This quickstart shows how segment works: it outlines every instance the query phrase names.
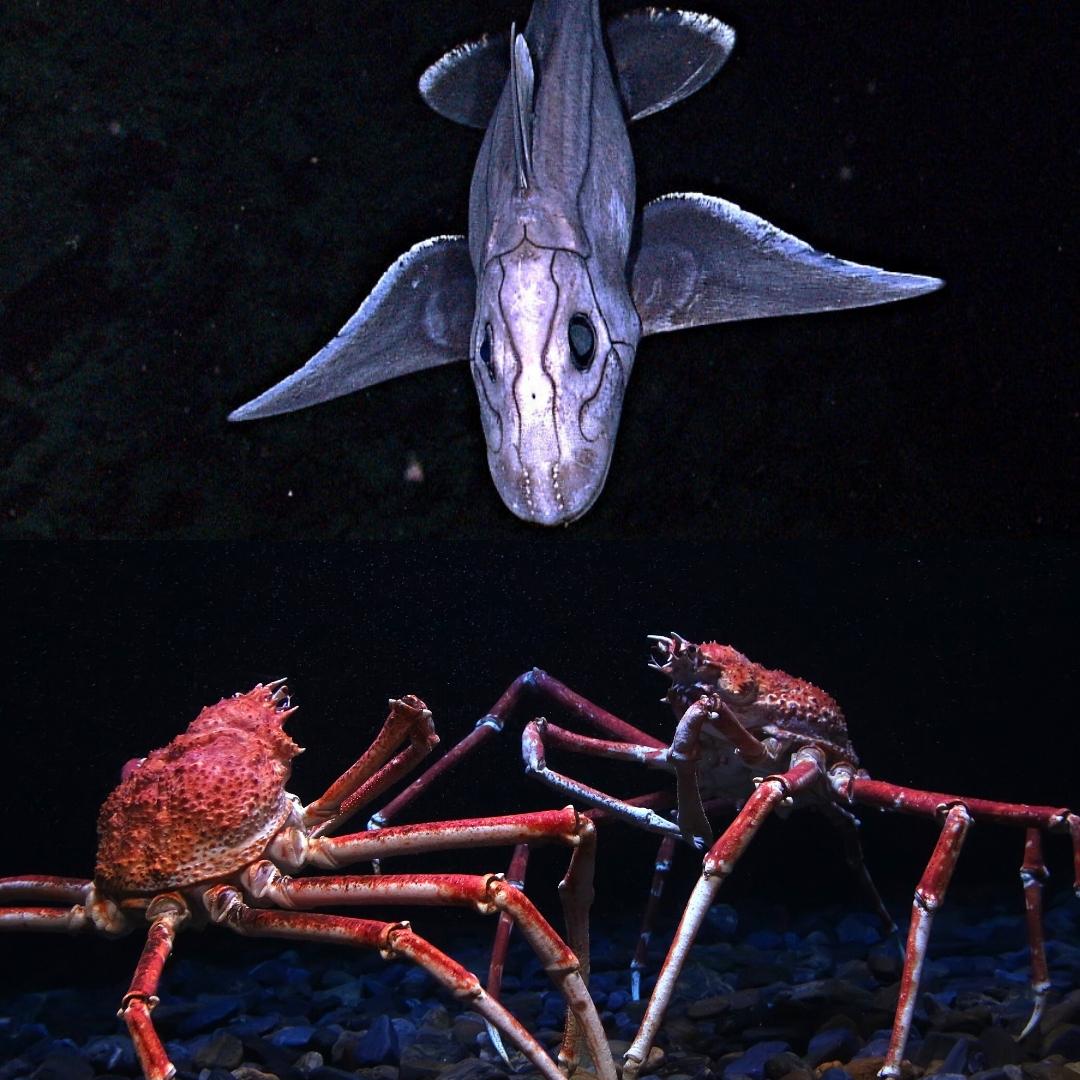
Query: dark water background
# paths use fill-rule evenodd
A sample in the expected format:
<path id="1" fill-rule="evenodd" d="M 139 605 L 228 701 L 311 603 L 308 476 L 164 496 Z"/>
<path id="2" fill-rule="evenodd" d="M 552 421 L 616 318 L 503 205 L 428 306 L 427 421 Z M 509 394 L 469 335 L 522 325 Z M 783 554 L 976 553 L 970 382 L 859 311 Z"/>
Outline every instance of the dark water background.
<path id="1" fill-rule="evenodd" d="M 414 691 L 429 703 L 445 747 L 462 737 L 516 675 L 537 664 L 636 725 L 664 737 L 672 731 L 670 712 L 657 701 L 667 681 L 647 668 L 646 633 L 676 630 L 693 639 L 731 642 L 759 661 L 812 680 L 839 699 L 864 765 L 877 777 L 932 789 L 1076 807 L 1076 550 L 1059 544 L 687 546 L 660 541 L 618 547 L 578 543 L 459 545 L 10 545 L 0 567 L 4 631 L 5 842 L 0 850 L 0 873 L 50 872 L 80 876 L 92 873 L 95 812 L 127 759 L 163 744 L 219 697 L 286 674 L 299 709 L 289 730 L 307 752 L 296 762 L 290 789 L 310 800 L 360 754 L 384 716 L 386 697 Z M 769 823 L 724 890 L 748 920 L 781 904 L 795 912 L 832 902 L 859 903 L 834 834 L 816 814 Z M 519 723 L 415 807 L 409 821 L 556 807 L 565 802 L 522 774 L 518 748 Z M 0 962 L 13 985 L 45 986 L 83 977 L 122 980 L 139 944 L 4 934 Z M 863 830 L 868 859 L 890 903 L 904 911 L 937 832 L 931 823 L 869 814 Z M 952 895 L 959 900 L 995 897 L 1019 910 L 1020 831 L 975 827 L 961 861 Z M 657 841 L 615 825 L 601 833 L 597 912 L 606 918 L 641 910 Z M 622 795 L 656 790 L 657 775 L 553 756 L 551 764 Z M 529 892 L 550 909 L 565 853 L 537 852 Z M 416 869 L 503 869 L 508 852 L 417 859 Z M 445 940 L 473 916 L 420 910 L 415 925 Z M 185 940 L 184 949 L 208 955 L 249 946 L 214 931 Z M 673 918 L 694 877 L 694 859 L 685 853 L 669 893 L 668 918 Z M 1071 879 L 1067 840 L 1047 844 L 1054 884 L 1063 889 Z"/>
<path id="2" fill-rule="evenodd" d="M 416 537 L 464 535 L 515 540 L 528 532 L 504 510 L 487 476 L 477 407 L 466 371 L 455 364 L 287 418 L 227 427 L 224 414 L 298 366 L 335 332 L 394 258 L 420 238 L 464 229 L 467 185 L 480 137 L 429 112 L 414 90 L 418 74 L 452 45 L 527 16 L 525 3 L 327 0 L 316 4 L 51 4 L 14 0 L 0 11 L 0 116 L 5 164 L 0 174 L 0 529 L 31 537 Z M 1077 385 L 1070 359 L 1069 252 L 1075 248 L 1074 172 L 1067 118 L 1074 110 L 1069 6 L 813 2 L 699 3 L 737 28 L 736 53 L 704 92 L 633 129 L 641 201 L 677 189 L 721 194 L 830 252 L 898 270 L 937 274 L 950 283 L 941 294 L 886 308 L 703 330 L 651 339 L 642 344 L 606 494 L 574 532 L 586 537 L 904 537 L 1057 535 L 1076 525 L 1070 475 L 1075 456 Z M 422 485 L 403 478 L 413 458 L 425 472 Z"/>
<path id="3" fill-rule="evenodd" d="M 445 746 L 457 742 L 519 672 L 538 664 L 630 721 L 662 736 L 671 730 L 660 677 L 646 669 L 645 633 L 669 631 L 732 642 L 755 659 L 815 681 L 841 701 L 864 764 L 876 777 L 959 792 L 1076 806 L 1076 645 L 1075 452 L 1078 409 L 1072 314 L 1075 234 L 1069 6 L 727 2 L 690 5 L 730 21 L 739 35 L 733 59 L 704 92 L 632 129 L 641 201 L 681 189 L 722 195 L 835 255 L 947 279 L 944 292 L 885 308 L 698 330 L 642 343 L 607 489 L 594 510 L 568 533 L 541 535 L 510 517 L 489 481 L 473 389 L 461 365 L 398 381 L 288 418 L 229 427 L 225 414 L 293 369 L 326 342 L 401 251 L 431 234 L 464 231 L 467 187 L 480 137 L 429 112 L 414 90 L 419 73 L 453 45 L 527 16 L 525 3 L 334 0 L 308 5 L 13 3 L 0 9 L 0 600 L 5 829 L 0 872 L 91 873 L 96 811 L 127 759 L 168 741 L 208 702 L 286 673 L 300 709 L 290 727 L 303 746 L 290 787 L 310 799 L 365 748 L 392 694 L 415 691 L 430 703 Z M 769 824 L 725 890 L 745 918 L 853 899 L 836 837 L 811 814 Z M 0 972 L 9 991 L 127 977 L 140 943 L 3 935 Z M 559 805 L 522 773 L 513 731 L 414 809 L 415 820 Z M 863 830 L 870 865 L 892 905 L 903 910 L 935 836 L 929 823 L 869 816 Z M 603 833 L 597 913 L 611 919 L 641 908 L 656 841 L 616 826 Z M 954 896 L 1018 902 L 1019 833 L 976 828 L 957 873 Z M 529 892 L 550 910 L 564 853 L 537 852 Z M 654 777 L 588 764 L 588 779 L 626 795 L 652 789 Z M 249 945 L 212 932 L 183 942 L 188 954 L 245 960 Z M 501 869 L 502 852 L 424 859 L 418 869 Z M 422 912 L 416 927 L 449 942 L 468 915 Z M 695 875 L 685 857 L 670 888 L 669 922 Z M 1070 873 L 1063 839 L 1049 848 L 1058 888 Z M 374 546 L 299 543 L 343 538 L 382 541 Z"/>

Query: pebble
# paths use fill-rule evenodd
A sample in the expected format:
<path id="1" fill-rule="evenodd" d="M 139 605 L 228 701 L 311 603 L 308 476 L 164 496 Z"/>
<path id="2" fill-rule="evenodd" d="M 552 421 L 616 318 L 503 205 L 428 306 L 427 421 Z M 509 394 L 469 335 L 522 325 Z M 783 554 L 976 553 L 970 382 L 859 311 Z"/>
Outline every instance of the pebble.
<path id="1" fill-rule="evenodd" d="M 196 1050 L 193 1056 L 193 1063 L 199 1069 L 220 1067 L 230 1071 L 240 1065 L 244 1055 L 244 1048 L 240 1039 L 226 1031 L 219 1031 Z"/>
<path id="2" fill-rule="evenodd" d="M 503 1080 L 507 1075 L 505 1070 L 488 1061 L 469 1058 L 449 1067 L 440 1073 L 440 1080 Z M 583 1071 L 574 1075 L 584 1076 Z"/>
<path id="3" fill-rule="evenodd" d="M 90 1064 L 76 1053 L 59 1052 L 48 1054 L 37 1067 L 29 1074 L 30 1080 L 93 1080 L 94 1070 Z"/>
<path id="4" fill-rule="evenodd" d="M 308 1075 L 308 1080 L 356 1080 L 357 1072 L 324 1065 L 316 1069 Z"/>
<path id="5" fill-rule="evenodd" d="M 1043 1040 L 1041 1053 L 1045 1056 L 1060 1055 L 1067 1061 L 1075 1061 L 1080 1059 L 1080 1024 L 1062 1024 L 1050 1029 Z"/>
<path id="6" fill-rule="evenodd" d="M 806 1053 L 806 1061 L 810 1066 L 815 1067 L 823 1062 L 837 1060 L 845 1062 L 851 1059 L 861 1046 L 861 1041 L 852 1029 L 841 1027 L 834 1027 L 819 1032 L 810 1039 Z"/>
<path id="7" fill-rule="evenodd" d="M 300 1056 L 293 1064 L 293 1068 L 303 1076 L 307 1077 L 312 1073 L 324 1065 L 324 1059 L 322 1054 L 317 1051 L 307 1051 Z"/>
<path id="8" fill-rule="evenodd" d="M 303 1050 L 311 1042 L 316 1032 L 316 1028 L 310 1025 L 293 1024 L 282 1027 L 272 1033 L 269 1037 L 270 1042 L 274 1045 L 282 1048 Z"/>
<path id="9" fill-rule="evenodd" d="M 755 1008 L 761 1002 L 761 991 L 755 988 L 712 997 L 707 997 L 691 1003 L 687 1008 L 687 1015 L 696 1019 L 710 1018 L 730 1011 L 741 1012 Z"/>
<path id="10" fill-rule="evenodd" d="M 980 1047 L 985 1064 L 991 1068 L 998 1069 L 1004 1066 L 1014 1065 L 1024 1059 L 1024 1051 L 1021 1043 L 1003 1027 L 992 1024 L 984 1029 L 979 1036 Z"/>
<path id="11" fill-rule="evenodd" d="M 212 997 L 208 996 L 200 1001 L 194 1010 L 188 1013 L 176 1026 L 177 1033 L 183 1036 L 194 1035 L 218 1026 L 221 1022 L 241 1011 L 244 1001 L 238 996 L 230 996 Z M 155 1009 L 155 1021 L 161 1024 L 161 1018 Z"/>
<path id="12" fill-rule="evenodd" d="M 83 1047 L 82 1054 L 99 1072 L 131 1072 L 137 1068 L 137 1060 L 133 1044 L 128 1035 L 107 1035 L 93 1038 Z"/>
<path id="13" fill-rule="evenodd" d="M 818 1080 L 849 1080 L 849 1073 L 843 1068 L 839 1066 L 833 1066 L 818 1074 Z"/>
<path id="14" fill-rule="evenodd" d="M 506 1069 L 488 1044 L 482 1018 L 443 994 L 423 970 L 362 955 L 345 959 L 339 950 L 303 947 L 286 950 L 237 973 L 191 958 L 166 973 L 154 1019 L 183 1080 L 501 1080 Z M 660 1051 L 648 1066 L 670 1080 L 874 1080 L 888 1042 L 901 962 L 896 938 L 883 939 L 877 919 L 864 911 L 788 915 L 770 908 L 744 913 L 750 930 L 741 933 L 736 909 L 717 904 L 707 921 L 660 1033 Z M 1053 906 L 1058 936 L 1048 947 L 1055 992 L 1039 1030 L 1020 1043 L 1015 1038 L 1030 1012 L 1022 918 L 993 913 L 978 923 L 946 906 L 938 916 L 918 1001 L 905 1080 L 959 1080 L 1080 1080 L 1080 986 L 1080 950 L 1075 945 L 1080 904 Z M 0 1005 L 0 1080 L 132 1080 L 139 1072 L 130 1040 L 101 1002 L 103 993 L 60 988 L 54 992 L 9 998 Z M 635 919 L 596 929 L 592 986 L 618 1061 L 636 1033 L 646 1002 L 629 999 L 627 968 L 638 926 Z M 530 953 L 516 940 L 503 1000 L 552 1052 L 560 1042 L 565 1003 Z M 482 975 L 491 939 L 464 936 L 450 950 Z M 653 984 L 665 942 L 656 936 L 644 987 Z M 524 1075 L 536 1076 L 523 1057 L 510 1048 Z"/>
<path id="15" fill-rule="evenodd" d="M 804 1073 L 808 1079 L 812 1075 L 801 1058 L 788 1050 L 769 1056 L 764 1065 L 764 1074 L 765 1080 L 783 1080 L 783 1078 Z"/>
<path id="16" fill-rule="evenodd" d="M 780 1041 L 767 1041 L 758 1043 L 742 1054 L 724 1068 L 722 1075 L 726 1080 L 730 1080 L 735 1076 L 747 1076 L 755 1080 L 762 1080 L 765 1070 L 765 1063 L 772 1057 L 789 1049 L 788 1043 Z"/>
<path id="17" fill-rule="evenodd" d="M 375 1019 L 366 1033 L 354 1042 L 347 1062 L 352 1066 L 370 1066 L 384 1064 L 396 1064 L 400 1054 L 400 1044 L 397 1030 L 390 1017 L 383 1015 Z"/>
<path id="18" fill-rule="evenodd" d="M 839 921 L 836 927 L 837 938 L 840 943 L 845 944 L 871 945 L 879 941 L 882 935 L 882 929 L 879 919 L 875 916 L 864 913 L 858 912 L 846 915 Z"/>

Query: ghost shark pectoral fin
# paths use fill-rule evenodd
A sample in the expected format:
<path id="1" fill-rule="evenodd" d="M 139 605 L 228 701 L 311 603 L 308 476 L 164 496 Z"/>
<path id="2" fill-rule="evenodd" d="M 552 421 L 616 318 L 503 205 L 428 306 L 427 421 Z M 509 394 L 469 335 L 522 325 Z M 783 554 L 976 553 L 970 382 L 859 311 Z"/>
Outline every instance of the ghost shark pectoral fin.
<path id="1" fill-rule="evenodd" d="M 711 16 L 652 7 L 635 10 L 609 20 L 606 27 L 615 73 L 627 115 L 632 121 L 665 109 L 698 90 L 713 77 L 727 59 L 734 44 L 734 31 Z M 452 121 L 475 128 L 487 128 L 511 68 L 511 37 L 503 33 L 488 35 L 455 48 L 424 71 L 418 84 L 422 98 L 433 110 Z"/>
<path id="2" fill-rule="evenodd" d="M 408 373 L 468 358 L 476 284 L 465 237 L 440 235 L 415 245 L 393 264 L 338 335 L 300 369 L 229 415 L 228 420 L 239 421 L 281 414 L 314 405 Z"/>
<path id="3" fill-rule="evenodd" d="M 631 292 L 646 335 L 713 323 L 868 306 L 912 297 L 940 288 L 943 281 L 930 277 L 889 272 L 829 256 L 723 199 L 697 194 L 671 194 L 647 204 L 643 211 L 640 245 L 631 270 Z"/>

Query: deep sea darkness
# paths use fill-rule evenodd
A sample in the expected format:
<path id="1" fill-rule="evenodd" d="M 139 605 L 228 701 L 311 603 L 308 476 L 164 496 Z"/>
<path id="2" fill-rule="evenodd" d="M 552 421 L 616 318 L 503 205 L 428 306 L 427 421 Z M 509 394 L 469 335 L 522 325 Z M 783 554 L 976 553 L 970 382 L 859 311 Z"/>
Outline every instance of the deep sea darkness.
<path id="1" fill-rule="evenodd" d="M 387 697 L 413 692 L 429 703 L 445 750 L 464 736 L 517 675 L 536 665 L 658 738 L 673 733 L 664 677 L 648 669 L 648 632 L 718 640 L 821 686 L 841 703 L 862 764 L 876 778 L 959 794 L 1077 807 L 1077 589 L 1075 289 L 1074 26 L 1068 5 L 745 0 L 687 2 L 735 27 L 735 53 L 704 91 L 631 129 L 641 203 L 673 191 L 719 194 L 829 253 L 873 265 L 945 278 L 943 291 L 887 307 L 697 329 L 642 341 L 606 490 L 585 519 L 553 534 L 514 520 L 489 480 L 478 408 L 464 363 L 408 377 L 288 417 L 230 426 L 224 416 L 301 365 L 337 331 L 400 253 L 430 235 L 465 232 L 468 185 L 482 135 L 437 117 L 415 91 L 419 73 L 455 45 L 528 18 L 526 0 L 328 0 L 314 4 L 106 4 L 12 0 L 0 7 L 0 607 L 5 828 L 0 873 L 92 874 L 96 814 L 127 760 L 169 742 L 207 703 L 286 674 L 298 711 L 288 729 L 303 747 L 288 788 L 310 801 L 362 753 L 385 716 Z M 810 811 L 767 823 L 721 892 L 745 931 L 858 911 L 861 901 L 833 828 Z M 129 978 L 142 939 L 0 934 L 0 989 L 66 1033 L 62 988 L 89 986 L 99 1002 Z M 402 819 L 421 821 L 557 807 L 566 801 L 523 774 L 519 732 L 529 710 Z M 1021 830 L 974 827 L 947 900 L 960 922 L 1020 911 Z M 599 936 L 634 935 L 658 841 L 617 823 L 601 829 L 595 910 Z M 862 837 L 872 875 L 902 921 L 938 831 L 932 822 L 864 811 Z M 1048 842 L 1056 993 L 1076 971 L 1067 838 Z M 225 981 L 275 952 L 216 929 L 183 937 L 183 953 Z M 552 766 L 624 797 L 664 786 L 654 772 L 551 753 Z M 436 943 L 480 941 L 476 915 L 430 909 L 405 914 Z M 402 860 L 391 869 L 503 871 L 510 853 L 492 849 Z M 553 919 L 566 852 L 535 851 L 527 891 Z M 678 854 L 656 939 L 670 931 L 701 866 L 687 850 Z M 0 1016 L 0 1059 L 15 1030 Z M 612 0 L 607 15 L 641 5 Z"/>
<path id="2" fill-rule="evenodd" d="M 314 4 L 50 4 L 13 0 L 0 10 L 0 110 L 5 164 L 0 180 L 0 513 L 5 534 L 31 538 L 419 538 L 466 535 L 501 544 L 529 532 L 503 508 L 488 477 L 477 406 L 463 365 L 411 377 L 295 415 L 243 426 L 225 425 L 226 413 L 296 368 L 333 335 L 397 255 L 430 234 L 464 231 L 468 180 L 481 137 L 427 111 L 415 90 L 418 74 L 453 45 L 526 18 L 527 3 L 337 0 Z M 739 34 L 732 59 L 705 91 L 632 129 L 641 201 L 682 189 L 723 195 L 827 251 L 878 266 L 945 277 L 944 292 L 884 308 L 703 329 L 643 342 L 605 494 L 573 532 L 582 538 L 1058 537 L 1073 529 L 1077 399 L 1068 261 L 1075 246 L 1075 195 L 1067 118 L 1075 108 L 1069 5 L 702 1 L 692 6 L 727 19 Z M 234 668 L 214 680 L 189 655 L 188 706 L 240 677 Z M 623 625 L 610 647 L 632 656 L 644 627 Z M 498 647 L 502 675 L 535 655 Z M 421 465 L 422 484 L 405 480 L 411 462 Z M 287 654 L 289 671 L 312 657 Z"/>
<path id="3" fill-rule="evenodd" d="M 692 639 L 731 642 L 755 659 L 809 679 L 838 698 L 864 766 L 876 777 L 930 789 L 1076 807 L 1076 550 L 1061 544 L 730 545 L 693 548 L 669 543 L 599 545 L 558 538 L 556 542 L 478 545 L 35 545 L 8 543 L 1 561 L 5 833 L 0 875 L 33 872 L 88 876 L 93 869 L 96 812 L 125 762 L 169 741 L 208 703 L 285 674 L 299 709 L 288 730 L 308 751 L 296 761 L 290 789 L 309 801 L 361 753 L 382 721 L 387 697 L 413 691 L 428 701 L 445 748 L 462 737 L 516 675 L 537 664 L 636 725 L 670 738 L 672 714 L 658 702 L 667 680 L 647 668 L 646 633 L 675 630 Z M 727 885 L 722 898 L 751 914 L 781 903 L 796 911 L 857 898 L 834 832 L 808 811 L 767 825 Z M 561 806 L 565 801 L 524 776 L 519 757 L 520 721 L 414 808 L 408 820 L 431 820 Z M 139 944 L 6 933 L 0 939 L 0 965 L 9 988 L 50 986 L 66 979 L 125 977 Z M 937 834 L 933 823 L 867 812 L 863 832 L 868 861 L 888 900 L 903 912 Z M 974 827 L 950 894 L 953 903 L 997 899 L 1019 911 L 1020 830 Z M 657 841 L 615 824 L 601 832 L 597 912 L 624 916 L 644 901 Z M 657 789 L 656 774 L 552 755 L 552 765 L 625 796 Z M 491 851 L 417 860 L 419 870 L 503 870 L 508 852 Z M 550 907 L 566 853 L 544 850 L 530 869 L 530 893 Z M 669 893 L 668 920 L 678 911 L 695 875 L 694 859 L 683 851 Z M 1067 839 L 1047 843 L 1053 885 L 1061 891 L 1072 881 Z M 185 951 L 220 949 L 221 934 L 185 937 Z M 459 916 L 421 911 L 416 924 L 438 929 Z"/>

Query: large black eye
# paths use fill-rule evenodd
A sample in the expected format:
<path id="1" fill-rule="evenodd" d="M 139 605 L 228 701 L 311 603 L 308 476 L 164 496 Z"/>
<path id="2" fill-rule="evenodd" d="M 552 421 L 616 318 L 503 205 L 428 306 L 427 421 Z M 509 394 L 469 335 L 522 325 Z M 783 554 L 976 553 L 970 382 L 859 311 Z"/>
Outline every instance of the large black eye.
<path id="1" fill-rule="evenodd" d="M 485 328 L 484 336 L 479 349 L 479 358 L 481 362 L 485 367 L 492 382 L 496 381 L 496 374 L 492 358 L 492 332 L 491 323 L 486 323 Z"/>
<path id="2" fill-rule="evenodd" d="M 575 367 L 580 371 L 585 372 L 590 366 L 595 354 L 595 334 L 589 318 L 584 313 L 579 313 L 572 316 L 569 322 L 568 337 L 571 355 Z"/>

